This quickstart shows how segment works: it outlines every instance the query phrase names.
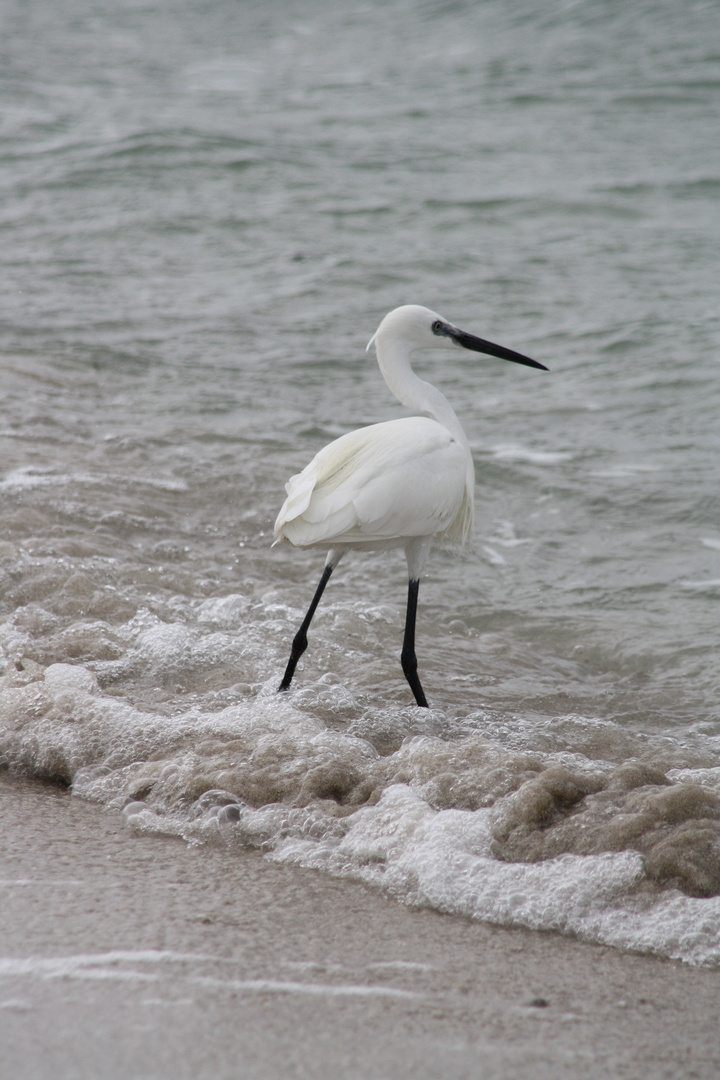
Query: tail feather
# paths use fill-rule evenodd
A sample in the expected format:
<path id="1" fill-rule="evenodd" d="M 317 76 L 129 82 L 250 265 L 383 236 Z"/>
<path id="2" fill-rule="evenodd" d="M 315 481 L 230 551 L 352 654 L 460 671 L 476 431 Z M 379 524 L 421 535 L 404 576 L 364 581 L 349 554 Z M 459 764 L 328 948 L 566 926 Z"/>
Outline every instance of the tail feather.
<path id="1" fill-rule="evenodd" d="M 274 534 L 277 539 L 282 539 L 284 535 L 284 526 L 302 515 L 309 505 L 316 482 L 316 476 L 305 471 L 290 478 L 286 486 L 287 497 L 280 510 L 274 526 Z"/>

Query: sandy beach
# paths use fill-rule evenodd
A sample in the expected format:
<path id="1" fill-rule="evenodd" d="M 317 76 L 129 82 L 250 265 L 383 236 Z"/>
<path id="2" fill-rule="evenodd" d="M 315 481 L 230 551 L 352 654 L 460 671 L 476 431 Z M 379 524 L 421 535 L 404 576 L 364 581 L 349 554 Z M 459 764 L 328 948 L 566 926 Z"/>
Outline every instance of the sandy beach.
<path id="1" fill-rule="evenodd" d="M 720 1072 L 720 972 L 584 944 L 554 935 L 502 929 L 405 907 L 362 886 L 268 863 L 258 854 L 194 848 L 166 838 L 132 836 L 120 814 L 83 802 L 62 789 L 6 778 L 0 782 L 1 860 L 0 1038 L 4 1074 L 30 1080 L 48 1077 L 438 1078 L 491 1077 L 716 1077 Z"/>

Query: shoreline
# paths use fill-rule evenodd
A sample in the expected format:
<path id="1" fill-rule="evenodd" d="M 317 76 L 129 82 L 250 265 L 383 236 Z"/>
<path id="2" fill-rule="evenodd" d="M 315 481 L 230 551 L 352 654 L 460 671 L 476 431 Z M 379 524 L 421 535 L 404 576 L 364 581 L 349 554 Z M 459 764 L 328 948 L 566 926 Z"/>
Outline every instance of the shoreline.
<path id="1" fill-rule="evenodd" d="M 409 909 L 364 885 L 266 861 L 259 853 L 190 847 L 180 840 L 132 834 L 119 813 L 82 801 L 63 789 L 5 775 L 0 778 L 0 1037 L 7 1074 L 34 1078 L 119 1077 L 367 1078 L 560 1077 L 715 1077 L 720 1074 L 720 971 L 589 944 L 551 933 L 501 928 L 427 910 Z"/>

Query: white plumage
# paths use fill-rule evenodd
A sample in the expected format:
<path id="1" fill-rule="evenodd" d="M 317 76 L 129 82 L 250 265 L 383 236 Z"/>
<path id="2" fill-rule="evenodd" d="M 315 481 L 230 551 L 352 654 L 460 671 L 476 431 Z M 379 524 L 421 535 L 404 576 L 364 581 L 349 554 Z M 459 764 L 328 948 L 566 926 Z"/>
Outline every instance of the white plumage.
<path id="1" fill-rule="evenodd" d="M 438 535 L 466 543 L 472 530 L 473 468 L 467 451 L 439 422 L 425 417 L 408 417 L 352 431 L 322 449 L 301 473 L 291 478 L 286 487 L 287 497 L 276 522 L 275 535 L 299 547 L 332 546 L 357 547 L 362 549 L 402 547 L 409 538 Z"/>
<path id="2" fill-rule="evenodd" d="M 288 689 L 298 660 L 307 645 L 306 632 L 331 572 L 347 551 L 404 548 L 409 572 L 408 611 L 402 657 L 403 669 L 419 705 L 427 705 L 417 674 L 414 646 L 415 613 L 419 579 L 434 536 L 465 544 L 470 540 L 473 525 L 474 471 L 469 444 L 455 412 L 441 392 L 413 373 L 410 356 L 419 349 L 457 345 L 534 367 L 544 366 L 512 351 L 462 332 L 427 308 L 409 304 L 387 314 L 367 348 L 375 345 L 379 366 L 388 387 L 403 405 L 422 414 L 354 430 L 325 446 L 300 473 L 292 477 L 286 486 L 287 497 L 275 522 L 275 540 L 286 540 L 298 547 L 320 547 L 328 551 L 324 574 L 306 617 L 294 641 L 291 656 L 280 689 Z"/>

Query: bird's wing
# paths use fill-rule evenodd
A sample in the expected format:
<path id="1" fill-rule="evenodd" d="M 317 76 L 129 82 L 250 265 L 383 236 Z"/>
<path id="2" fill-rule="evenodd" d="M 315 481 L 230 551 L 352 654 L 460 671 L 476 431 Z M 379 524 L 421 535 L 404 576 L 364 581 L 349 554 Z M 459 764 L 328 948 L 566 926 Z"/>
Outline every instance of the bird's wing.
<path id="1" fill-rule="evenodd" d="M 275 535 L 299 546 L 330 543 L 380 543 L 397 538 L 430 535 L 447 530 L 456 518 L 465 495 L 467 464 L 466 451 L 442 425 L 431 419 L 413 417 L 370 426 L 351 432 L 325 447 L 301 473 L 291 479 L 286 487 L 287 497 L 275 524 Z"/>

